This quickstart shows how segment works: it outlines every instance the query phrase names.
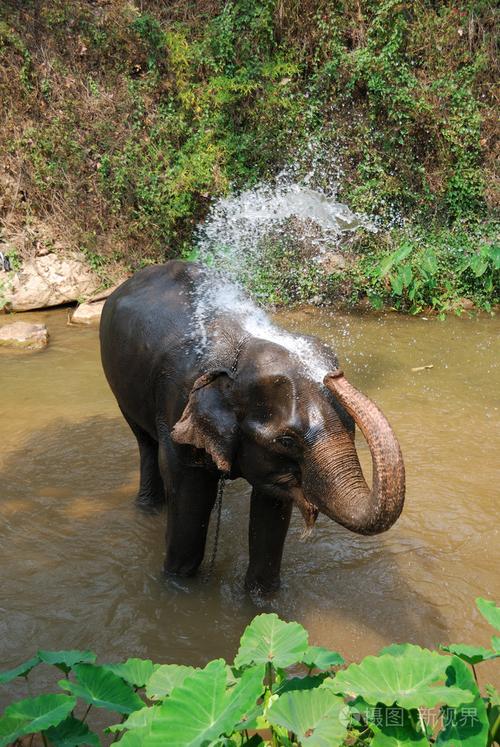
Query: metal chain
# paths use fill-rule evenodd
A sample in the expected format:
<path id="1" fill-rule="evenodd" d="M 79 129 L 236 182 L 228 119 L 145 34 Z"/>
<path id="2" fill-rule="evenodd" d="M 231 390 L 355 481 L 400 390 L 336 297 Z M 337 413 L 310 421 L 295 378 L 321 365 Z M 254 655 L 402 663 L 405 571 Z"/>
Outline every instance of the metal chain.
<path id="1" fill-rule="evenodd" d="M 208 581 L 213 571 L 217 552 L 220 529 L 222 504 L 223 493 L 228 474 L 222 473 L 218 482 L 217 495 L 214 507 L 216 511 L 216 522 L 215 531 L 211 555 L 205 579 L 205 581 Z M 237 344 L 233 362 L 230 368 L 230 373 L 235 374 L 237 369 L 240 355 L 244 346 L 248 340 L 248 336 L 243 336 Z"/>
<path id="2" fill-rule="evenodd" d="M 213 542 L 212 551 L 205 579 L 205 581 L 208 581 L 213 571 L 218 547 L 218 543 L 221 519 L 222 501 L 224 489 L 227 477 L 226 474 L 222 474 L 218 482 L 217 495 L 215 504 L 216 514 L 216 521 L 215 532 Z"/>

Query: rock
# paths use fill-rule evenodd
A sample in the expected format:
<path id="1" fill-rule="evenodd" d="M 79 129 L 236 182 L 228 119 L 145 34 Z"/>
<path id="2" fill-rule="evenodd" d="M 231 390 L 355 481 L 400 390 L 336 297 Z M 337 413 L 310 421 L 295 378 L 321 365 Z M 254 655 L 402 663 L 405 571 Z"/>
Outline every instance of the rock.
<path id="1" fill-rule="evenodd" d="M 471 310 L 475 309 L 475 305 L 473 301 L 467 298 L 458 298 L 456 302 L 456 306 L 464 310 Z"/>
<path id="2" fill-rule="evenodd" d="M 4 305 L 15 311 L 23 311 L 59 305 L 68 302 L 72 302 L 95 293 L 100 284 L 99 280 L 88 266 L 83 255 L 78 253 L 64 256 L 52 253 L 38 256 L 25 262 L 21 270 L 10 275 L 9 279 L 4 282 Z"/>
<path id="3" fill-rule="evenodd" d="M 107 299 L 118 287 L 123 284 L 128 277 L 124 277 L 114 285 L 108 288 L 99 291 L 90 297 L 86 299 L 86 303 L 93 303 L 93 302 Z"/>
<path id="4" fill-rule="evenodd" d="M 319 262 L 323 270 L 328 274 L 329 274 L 345 269 L 347 264 L 345 258 L 342 254 L 330 252 L 319 258 Z"/>
<path id="5" fill-rule="evenodd" d="M 99 324 L 100 319 L 105 300 L 106 299 L 89 303 L 84 303 L 79 305 L 71 317 L 71 323 L 76 324 L 88 325 L 95 324 Z"/>
<path id="6" fill-rule="evenodd" d="M 12 347 L 28 349 L 39 349 L 45 347 L 48 342 L 48 332 L 45 324 L 38 324 L 23 322 L 7 323 L 0 327 L 0 346 Z"/>

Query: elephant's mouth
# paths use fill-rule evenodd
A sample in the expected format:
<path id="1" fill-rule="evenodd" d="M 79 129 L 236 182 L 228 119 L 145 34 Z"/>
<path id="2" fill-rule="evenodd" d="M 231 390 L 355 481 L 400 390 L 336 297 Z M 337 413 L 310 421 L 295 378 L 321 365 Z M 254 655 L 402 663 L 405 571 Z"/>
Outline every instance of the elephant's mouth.
<path id="1" fill-rule="evenodd" d="M 315 524 L 319 513 L 319 509 L 305 497 L 302 487 L 298 486 L 290 491 L 293 501 L 301 513 L 305 523 L 305 528 L 302 535 L 303 537 L 310 534 Z"/>

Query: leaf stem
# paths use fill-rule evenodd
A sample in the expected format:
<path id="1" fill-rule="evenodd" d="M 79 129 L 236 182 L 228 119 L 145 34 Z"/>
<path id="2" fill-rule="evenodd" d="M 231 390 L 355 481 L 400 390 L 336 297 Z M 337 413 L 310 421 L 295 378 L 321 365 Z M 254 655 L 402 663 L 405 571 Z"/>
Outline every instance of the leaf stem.
<path id="1" fill-rule="evenodd" d="M 479 689 L 479 684 L 476 670 L 474 664 L 471 664 L 471 666 L 476 684 L 478 687 Z"/>
<path id="2" fill-rule="evenodd" d="M 82 720 L 83 723 L 85 723 L 87 717 L 92 707 L 92 703 L 91 705 L 90 703 L 86 711 Z"/>

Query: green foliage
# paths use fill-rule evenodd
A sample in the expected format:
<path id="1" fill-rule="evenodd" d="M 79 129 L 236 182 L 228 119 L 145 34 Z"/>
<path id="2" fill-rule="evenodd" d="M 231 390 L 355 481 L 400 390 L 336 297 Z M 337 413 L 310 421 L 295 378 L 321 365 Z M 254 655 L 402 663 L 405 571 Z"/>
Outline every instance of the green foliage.
<path id="1" fill-rule="evenodd" d="M 10 744 L 20 737 L 26 735 L 44 731 L 51 727 L 59 724 L 66 718 L 76 705 L 76 698 L 61 694 L 46 694 L 34 698 L 30 698 L 15 702 L 7 707 L 0 722 L 0 747 Z"/>
<path id="2" fill-rule="evenodd" d="M 66 667 L 70 678 L 59 682 L 60 687 L 71 692 L 71 696 L 59 693 L 20 700 L 8 706 L 0 720 L 0 747 L 5 747 L 23 736 L 41 731 L 44 744 L 58 747 L 97 746 L 101 743 L 85 722 L 92 705 L 123 714 L 122 722 L 106 727 L 122 747 L 166 745 L 173 747 L 232 747 L 266 745 L 270 747 L 406 747 L 435 744 L 444 747 L 486 747 L 500 734 L 500 702 L 498 692 L 489 684 L 481 695 L 473 666 L 488 658 L 480 647 L 449 645 L 450 656 L 409 644 L 393 644 L 376 655 L 334 672 L 332 668 L 344 665 L 341 655 L 318 646 L 309 646 L 307 632 L 299 623 L 286 623 L 273 614 L 258 615 L 244 631 L 233 667 L 220 658 L 210 662 L 202 669 L 173 665 L 155 665 L 149 660 L 129 659 L 122 664 L 102 666 L 91 663 L 75 663 L 83 656 L 90 659 L 90 652 L 45 652 L 6 674 L 3 683 L 12 680 L 12 671 L 25 678 L 34 665 L 49 664 Z M 477 606 L 489 622 L 498 627 L 500 609 L 492 602 L 478 597 Z M 82 721 L 72 713 L 79 697 L 88 708 Z M 313 666 L 324 671 L 318 675 L 305 674 L 305 669 Z M 287 667 L 293 667 L 296 676 L 290 676 Z M 304 673 L 297 677 L 298 667 L 302 667 Z"/>
<path id="3" fill-rule="evenodd" d="M 75 664 L 82 663 L 95 663 L 96 656 L 93 652 L 89 651 L 69 650 L 52 652 L 50 651 L 40 650 L 36 653 L 40 661 L 45 663 L 54 665 L 60 669 L 66 674 L 73 668 Z"/>
<path id="4" fill-rule="evenodd" d="M 452 310 L 461 311 L 461 299 L 469 299 L 475 306 L 490 311 L 493 304 L 500 302 L 500 246 L 496 238 L 498 224 L 491 224 L 467 231 L 459 227 L 452 231 L 445 229 L 438 231 L 401 231 L 391 237 L 391 249 L 382 253 L 368 243 L 366 247 L 360 246 L 359 260 L 350 272 L 355 302 L 360 293 L 366 293 L 375 309 L 385 304 L 414 313 L 429 309 L 442 313 Z"/>
<path id="5" fill-rule="evenodd" d="M 476 600 L 476 604 L 482 616 L 494 627 L 498 630 L 500 630 L 500 609 L 493 601 L 478 597 Z"/>
<path id="6" fill-rule="evenodd" d="M 295 622 L 287 623 L 283 622 L 275 613 L 258 615 L 247 628 L 242 636 L 239 649 L 235 661 L 235 666 L 242 667 L 254 664 L 271 664 L 276 667 L 285 668 L 302 659 L 307 649 L 307 633 L 301 625 Z"/>
<path id="7" fill-rule="evenodd" d="M 76 664 L 72 669 L 77 681 L 63 680 L 59 682 L 60 686 L 74 695 L 81 698 L 90 705 L 114 711 L 123 714 L 129 714 L 142 707 L 143 703 L 130 686 L 123 680 L 105 667 L 88 664 Z"/>

